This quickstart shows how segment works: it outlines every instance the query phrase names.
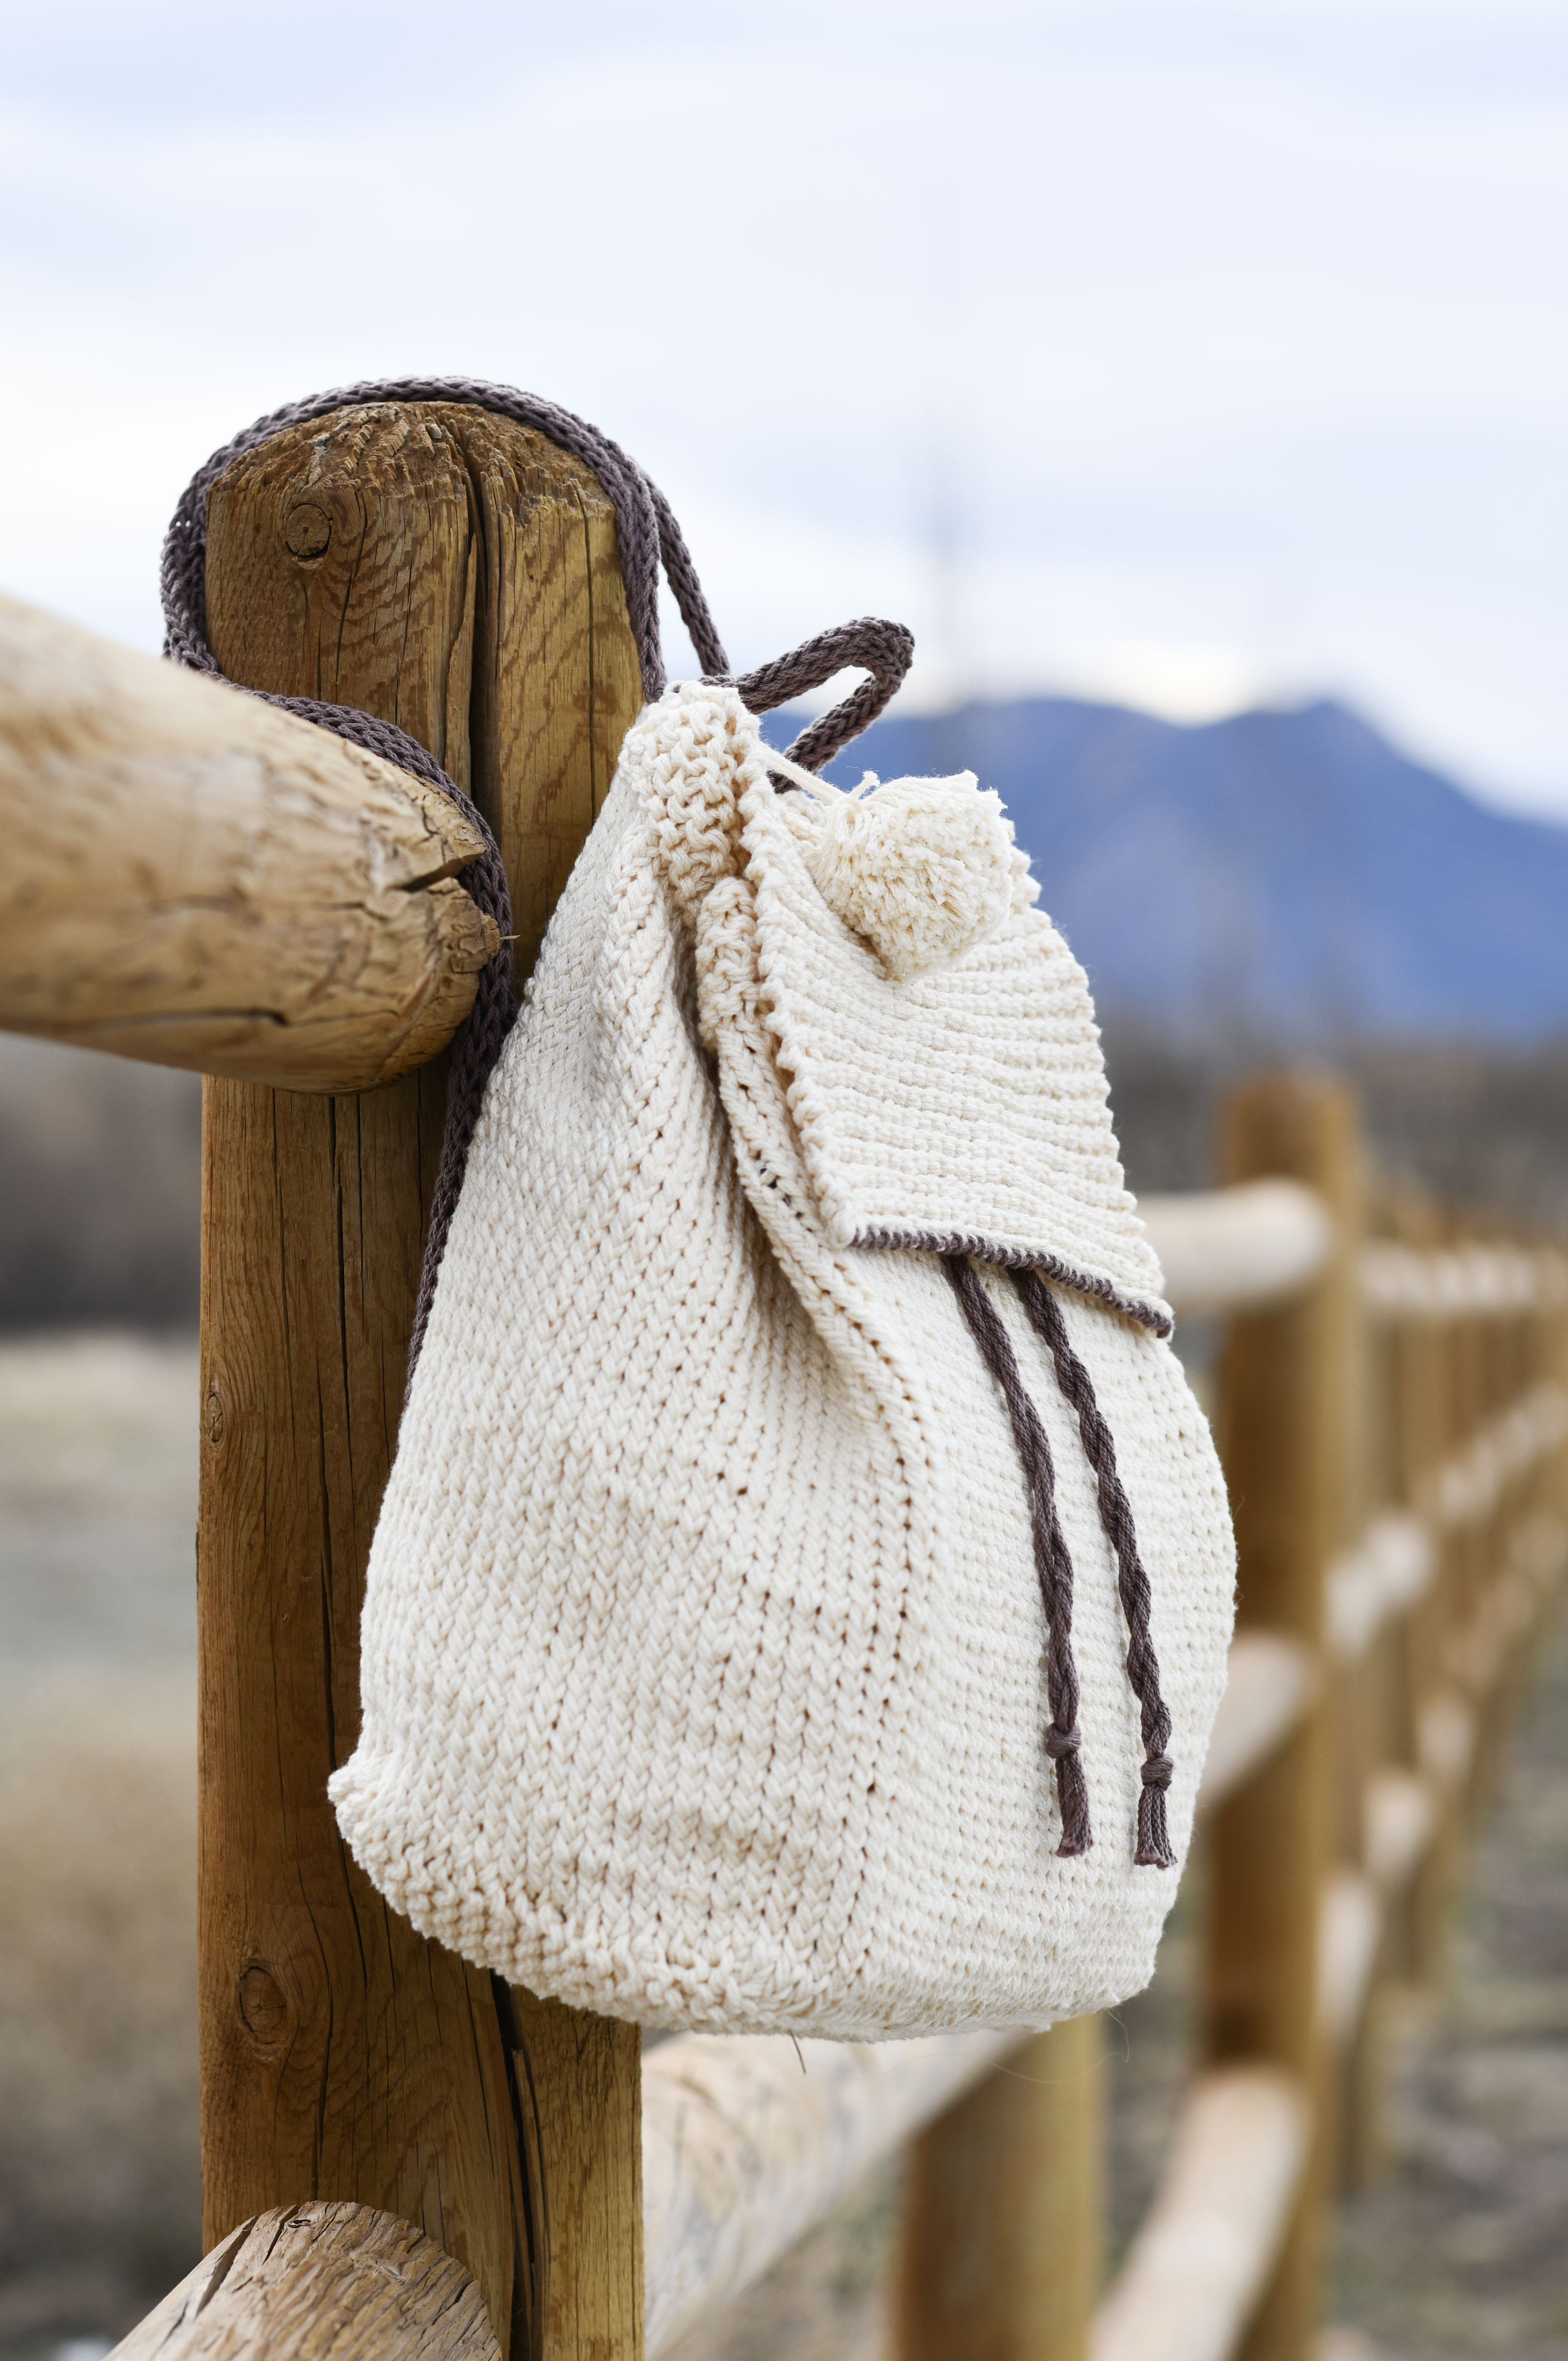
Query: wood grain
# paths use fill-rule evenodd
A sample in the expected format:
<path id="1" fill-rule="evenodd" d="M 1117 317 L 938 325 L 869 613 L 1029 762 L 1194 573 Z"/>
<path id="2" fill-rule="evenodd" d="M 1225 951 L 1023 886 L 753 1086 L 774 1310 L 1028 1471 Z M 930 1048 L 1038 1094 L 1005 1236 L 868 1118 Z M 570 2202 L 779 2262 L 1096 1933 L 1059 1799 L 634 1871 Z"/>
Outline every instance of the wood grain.
<path id="1" fill-rule="evenodd" d="M 892 2354 L 897 2361 L 1084 2361 L 1103 2268 L 1105 2195 L 1105 2097 L 1102 2026 L 1098 2015 L 1066 2022 L 1029 2041 L 925 2131 L 912 2146 L 894 2301 Z"/>
<path id="2" fill-rule="evenodd" d="M 587 467 L 534 431 L 461 403 L 369 404 L 275 438 L 233 467 L 209 496 L 209 538 L 239 559 L 209 586 L 210 640 L 230 676 L 261 686 L 287 673 L 298 694 L 354 703 L 396 721 L 432 751 L 478 805 L 499 837 L 512 888 L 520 982 L 532 968 L 550 913 L 609 789 L 625 731 L 641 704 L 641 676 L 618 564 L 613 505 Z M 288 533 L 302 513 L 325 521 L 307 539 Z"/>
<path id="3" fill-rule="evenodd" d="M 535 2244 L 531 2281 L 536 2302 L 532 2348 L 554 2361 L 631 2361 L 643 2354 L 644 2292 L 640 2029 L 513 1989 L 504 2018 L 522 2095 L 523 2154 L 534 2211 Z"/>
<path id="4" fill-rule="evenodd" d="M 278 435 L 236 462 L 209 492 L 206 591 L 209 642 L 225 674 L 248 686 L 354 706 L 395 723 L 427 749 L 466 792 L 471 789 L 470 730 L 478 547 L 473 491 L 460 446 L 434 406 L 378 403 L 346 410 Z M 313 530 L 297 530 L 302 513 Z"/>
<path id="5" fill-rule="evenodd" d="M 234 2230 L 114 2351 L 113 2361 L 498 2361 L 496 2342 L 478 2288 L 464 2268 L 408 2223 L 360 2204 L 310 2202 L 272 2210 Z"/>
<path id="6" fill-rule="evenodd" d="M 618 564 L 613 505 L 587 469 L 540 434 L 482 412 L 455 407 L 440 412 L 460 441 L 469 465 L 480 525 L 473 791 L 497 832 L 512 885 L 519 982 L 532 970 L 552 910 L 609 789 L 625 732 L 641 703 L 641 677 Z"/>
<path id="7" fill-rule="evenodd" d="M 511 1996 L 390 1914 L 343 1851 L 323 1785 L 356 1738 L 358 1624 L 366 1559 L 396 1436 L 424 1223 L 442 1129 L 442 1071 L 433 1067 L 372 1094 L 310 1101 L 225 1081 L 208 1082 L 204 1122 L 203 1465 L 201 1524 L 203 2144 L 207 2237 L 252 2214 L 308 2197 L 355 2199 L 411 2220 L 473 2272 L 508 2361 L 626 2361 L 640 2353 L 638 2034 Z M 208 603 L 211 642 L 226 673 L 256 686 L 352 703 L 410 730 L 487 808 L 521 899 L 536 840 L 520 820 L 544 793 L 529 767 L 558 743 L 559 855 L 589 824 L 635 697 L 624 603 L 590 564 L 581 520 L 603 497 L 575 461 L 537 469 L 539 437 L 454 406 L 379 404 L 295 428 L 237 462 L 214 489 L 209 510 Z M 554 668 L 513 661 L 509 634 L 524 607 L 540 632 L 557 606 L 577 619 L 559 635 Z M 505 531 L 533 560 L 510 605 L 492 586 L 518 579 L 491 552 L 511 482 L 521 504 Z M 472 432 L 484 458 L 482 489 L 462 439 Z M 516 444 L 510 479 L 496 455 Z"/>
<path id="8" fill-rule="evenodd" d="M 8 851 L 0 877 L 0 1027 L 157 1062 L 314 1090 L 368 1088 L 415 1068 L 440 1051 L 471 1005 L 477 972 L 497 947 L 496 926 L 477 910 L 455 873 L 483 847 L 479 832 L 437 791 L 321 730 L 228 689 L 0 598 L 0 823 Z"/>

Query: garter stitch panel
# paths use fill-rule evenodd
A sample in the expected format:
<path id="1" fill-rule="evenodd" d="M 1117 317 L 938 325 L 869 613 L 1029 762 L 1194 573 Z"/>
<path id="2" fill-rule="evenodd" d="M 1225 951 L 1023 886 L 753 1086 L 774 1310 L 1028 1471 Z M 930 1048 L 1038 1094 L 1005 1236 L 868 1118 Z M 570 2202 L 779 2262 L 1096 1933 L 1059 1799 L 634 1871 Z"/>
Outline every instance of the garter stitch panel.
<path id="1" fill-rule="evenodd" d="M 1109 1427 L 1152 1590 L 1151 1633 L 1172 1723 L 1169 1841 L 1180 1858 L 1225 1665 L 1234 1568 L 1223 1487 L 1206 1427 L 1158 1327 L 1160 1277 L 1122 1189 L 1082 978 L 1044 917 L 1025 907 L 947 968 L 889 984 L 845 922 L 811 902 L 798 813 L 784 819 L 752 718 L 726 686 L 672 689 L 630 732 L 612 792 L 565 893 L 479 1120 L 371 1558 L 363 1642 L 363 1737 L 330 1790 L 350 1848 L 393 1906 L 468 1959 L 545 1995 L 654 2026 L 883 2038 L 971 2025 L 1027 2028 L 1120 2000 L 1146 1981 L 1175 1880 L 1134 1861 L 1141 1737 L 1113 1559 L 1073 1411 L 1014 1286 L 982 1258 L 1039 1257 Z M 840 1235 L 868 1202 L 894 1232 L 942 1218 L 979 1241 L 980 1276 L 1049 1437 L 1059 1519 L 1076 1568 L 1073 1638 L 1093 1846 L 1067 1859 L 1047 1759 L 1046 1628 L 1032 1546 L 1031 1499 L 1003 1404 L 936 1251 L 858 1246 Z M 1045 1173 L 937 1134 L 926 1111 L 962 1104 L 943 1060 L 1004 1076 L 1016 1057 L 1008 1027 L 1054 1027 L 1022 1061 L 1062 1111 L 1033 1135 Z M 932 1088 L 914 1126 L 883 1110 L 913 1079 Z M 860 1110 L 883 1125 L 877 1160 L 855 1146 Z"/>
<path id="2" fill-rule="evenodd" d="M 1111 1301 L 1160 1332 L 1172 1325 L 1159 1267 L 1123 1182 L 1087 977 L 1047 917 L 1031 906 L 1036 889 L 1014 890 L 1009 913 L 962 957 L 899 979 L 828 904 L 817 882 L 799 796 L 784 806 L 766 779 L 748 785 L 740 804 L 755 914 L 756 954 L 779 1064 L 792 1076 L 787 1101 L 826 1237 L 836 1246 L 962 1242 L 960 1250 L 1007 1265 L 1051 1264 L 1081 1290 Z"/>

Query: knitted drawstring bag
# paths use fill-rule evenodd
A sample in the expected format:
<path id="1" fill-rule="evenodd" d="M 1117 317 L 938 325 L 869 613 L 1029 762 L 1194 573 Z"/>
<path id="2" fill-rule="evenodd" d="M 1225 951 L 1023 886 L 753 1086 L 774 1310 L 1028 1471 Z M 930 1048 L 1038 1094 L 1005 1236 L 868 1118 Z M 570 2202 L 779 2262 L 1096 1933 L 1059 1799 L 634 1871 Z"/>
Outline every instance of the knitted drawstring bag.
<path id="1" fill-rule="evenodd" d="M 453 1950 L 543 1995 L 654 2026 L 882 2039 L 971 2026 L 1027 2029 L 1116 2003 L 1146 1982 L 1186 1845 L 1231 1633 L 1234 1560 L 1223 1484 L 1205 1422 L 1170 1349 L 1160 1273 L 1121 1176 L 1091 996 L 997 800 L 970 775 L 830 788 L 815 773 L 890 692 L 909 644 L 891 625 L 852 626 L 736 683 L 704 613 L 710 677 L 670 686 L 644 664 L 647 699 L 482 1093 L 454 1084 L 448 1224 L 433 1224 L 426 1316 L 370 1563 L 362 1641 L 363 1733 L 330 1790 L 345 1841 L 389 1903 Z M 756 712 L 861 655 L 877 681 L 781 757 L 762 743 Z"/>

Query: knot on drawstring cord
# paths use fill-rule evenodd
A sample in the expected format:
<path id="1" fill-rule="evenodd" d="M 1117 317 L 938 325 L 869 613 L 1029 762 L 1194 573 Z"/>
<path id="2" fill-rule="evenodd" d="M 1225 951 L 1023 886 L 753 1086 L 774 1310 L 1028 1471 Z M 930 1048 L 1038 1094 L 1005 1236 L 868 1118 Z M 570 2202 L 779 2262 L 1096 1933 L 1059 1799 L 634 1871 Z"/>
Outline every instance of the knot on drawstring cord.
<path id="1" fill-rule="evenodd" d="M 1063 1730 L 1054 1720 L 1047 1729 L 1044 1743 L 1046 1753 L 1056 1763 L 1059 1808 L 1064 1830 L 1058 1850 L 1060 1857 L 1076 1857 L 1087 1851 L 1093 1843 L 1085 1771 L 1080 1758 L 1081 1738 L 1077 1725 Z"/>
<path id="2" fill-rule="evenodd" d="M 1168 1839 L 1165 1796 L 1174 1768 L 1169 1757 L 1161 1754 L 1146 1759 L 1141 1769 L 1142 1787 L 1139 1799 L 1137 1839 L 1135 1864 L 1166 1869 L 1174 1866 L 1175 1857 Z"/>

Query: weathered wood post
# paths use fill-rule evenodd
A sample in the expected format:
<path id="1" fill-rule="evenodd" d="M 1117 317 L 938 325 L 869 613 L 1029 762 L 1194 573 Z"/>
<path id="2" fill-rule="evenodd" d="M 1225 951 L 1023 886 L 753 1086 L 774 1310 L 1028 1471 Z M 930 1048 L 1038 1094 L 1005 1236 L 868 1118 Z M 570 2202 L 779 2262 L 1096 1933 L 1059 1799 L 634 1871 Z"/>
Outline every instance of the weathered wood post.
<path id="1" fill-rule="evenodd" d="M 1221 1379 L 1220 1443 L 1237 1526 L 1240 1627 L 1282 1632 L 1321 1651 L 1325 1566 L 1345 1538 L 1354 1500 L 1359 1321 L 1354 1257 L 1360 1240 L 1361 1177 L 1355 1119 L 1348 1095 L 1329 1082 L 1289 1075 L 1266 1078 L 1235 1093 L 1226 1107 L 1222 1156 L 1227 1181 L 1285 1174 L 1311 1185 L 1337 1217 L 1336 1254 L 1307 1292 L 1287 1306 L 1232 1322 Z M 1330 1795 L 1326 1711 L 1321 1700 L 1267 1764 L 1217 1811 L 1212 1830 L 1207 1929 L 1207 2043 L 1215 2061 L 1268 2060 L 1297 2074 L 1315 2103 L 1315 2143 L 1276 2271 L 1242 2349 L 1245 2361 L 1305 2361 L 1318 2316 L 1320 2253 L 1332 2137 L 1331 2081 L 1318 2018 L 1317 1980 L 1321 1897 L 1328 1848 Z"/>
<path id="2" fill-rule="evenodd" d="M 1102 2278 L 1105 2200 L 1105 2096 L 1102 2020 L 1095 2015 L 1064 2023 L 1031 2039 L 912 2144 L 894 2294 L 895 2361 L 1083 2361 Z"/>
<path id="3" fill-rule="evenodd" d="M 637 2031 L 515 1994 L 421 1937 L 387 1909 L 345 1852 L 323 1789 L 356 1736 L 358 1626 L 367 1554 L 396 1437 L 424 1223 L 441 1135 L 444 1065 L 358 1096 L 312 1096 L 210 1080 L 204 1104 L 202 1487 L 199 1535 L 202 1792 L 200 1865 L 204 2222 L 209 2245 L 265 2208 L 311 2198 L 358 2200 L 414 2223 L 474 2273 L 508 2361 L 630 2361 L 641 2352 Z M 458 404 L 408 403 L 354 408 L 280 435 L 235 464 L 210 497 L 207 580 L 211 644 L 227 674 L 247 685 L 358 706 L 409 730 L 473 794 L 498 833 L 517 902 L 520 966 L 532 961 L 552 904 L 607 789 L 641 686 L 616 560 L 613 508 L 587 470 L 534 433 Z"/>

